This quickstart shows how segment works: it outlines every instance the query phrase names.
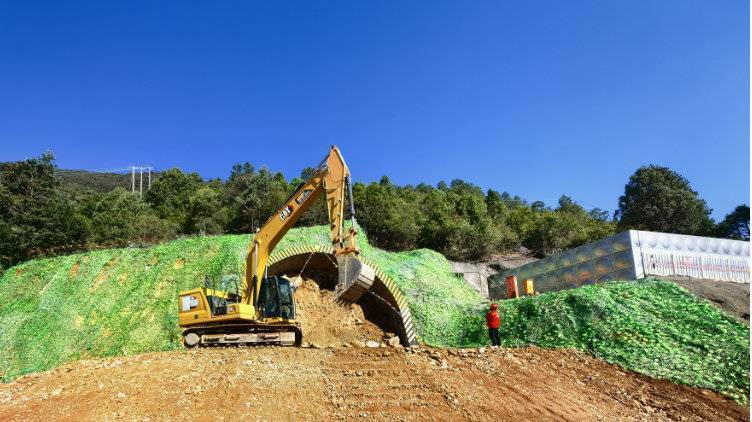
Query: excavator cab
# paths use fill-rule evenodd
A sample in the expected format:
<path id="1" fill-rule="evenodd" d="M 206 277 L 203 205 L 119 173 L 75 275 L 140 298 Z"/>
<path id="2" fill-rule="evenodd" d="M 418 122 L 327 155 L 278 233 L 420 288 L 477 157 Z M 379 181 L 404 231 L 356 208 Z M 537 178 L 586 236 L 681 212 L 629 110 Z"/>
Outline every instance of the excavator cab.
<path id="1" fill-rule="evenodd" d="M 281 318 L 290 320 L 295 318 L 295 305 L 292 286 L 289 280 L 283 277 L 275 276 L 270 276 L 262 280 L 257 305 L 259 311 L 262 319 L 273 318 Z"/>
<path id="2" fill-rule="evenodd" d="M 228 304 L 237 304 L 240 300 L 240 295 L 238 291 L 238 284 L 239 276 L 230 274 L 232 275 L 223 275 L 219 278 L 209 276 L 205 276 L 204 281 L 205 292 L 208 306 L 212 316 L 218 316 L 227 315 L 228 311 Z"/>

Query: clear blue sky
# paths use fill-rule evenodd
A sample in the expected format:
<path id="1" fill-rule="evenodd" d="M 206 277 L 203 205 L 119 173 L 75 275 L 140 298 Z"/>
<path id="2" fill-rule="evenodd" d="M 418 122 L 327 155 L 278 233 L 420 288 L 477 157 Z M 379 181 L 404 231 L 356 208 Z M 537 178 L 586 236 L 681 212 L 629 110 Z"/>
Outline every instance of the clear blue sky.
<path id="1" fill-rule="evenodd" d="M 745 1 L 605 1 L 537 2 L 238 1 L 150 2 L 0 1 L 0 161 L 15 160 L 53 150 L 62 168 L 104 169 L 144 163 L 161 168 L 176 166 L 210 177 L 226 177 L 233 162 L 249 161 L 295 177 L 303 167 L 316 164 L 331 143 L 340 145 L 357 181 L 372 181 L 387 173 L 398 184 L 432 183 L 457 178 L 552 205 L 563 192 L 585 205 L 613 210 L 630 174 L 640 165 L 654 163 L 669 166 L 687 177 L 720 218 L 737 204 L 749 201 L 749 4 Z"/>

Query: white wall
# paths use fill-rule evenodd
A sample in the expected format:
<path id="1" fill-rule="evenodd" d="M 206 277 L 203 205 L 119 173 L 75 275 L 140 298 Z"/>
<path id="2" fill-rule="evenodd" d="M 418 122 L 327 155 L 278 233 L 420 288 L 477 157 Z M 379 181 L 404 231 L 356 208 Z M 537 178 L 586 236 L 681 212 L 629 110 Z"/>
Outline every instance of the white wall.
<path id="1" fill-rule="evenodd" d="M 676 275 L 697 278 L 750 283 L 750 243 L 743 241 L 705 237 L 643 231 L 630 231 L 635 258 L 635 265 L 638 270 L 638 276 L 645 276 L 650 275 L 663 276 Z"/>

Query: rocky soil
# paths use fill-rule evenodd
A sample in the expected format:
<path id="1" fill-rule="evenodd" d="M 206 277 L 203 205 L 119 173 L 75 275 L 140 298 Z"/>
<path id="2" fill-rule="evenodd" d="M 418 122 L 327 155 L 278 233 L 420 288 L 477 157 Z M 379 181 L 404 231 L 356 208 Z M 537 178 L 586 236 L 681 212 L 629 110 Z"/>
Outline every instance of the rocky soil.
<path id="1" fill-rule="evenodd" d="M 258 420 L 335 420 L 358 419 L 393 420 L 545 420 L 749 420 L 747 409 L 710 391 L 696 389 L 631 373 L 576 351 L 531 348 L 509 349 L 404 349 L 400 347 L 358 348 L 258 348 L 215 348 L 157 353 L 119 358 L 80 361 L 47 372 L 27 375 L 7 384 L 0 384 L 0 420 L 163 420 L 192 419 L 217 420 L 251 418 Z"/>
<path id="2" fill-rule="evenodd" d="M 358 305 L 334 303 L 334 294 L 310 280 L 293 280 L 300 285 L 295 292 L 298 316 L 304 331 L 304 348 L 259 347 L 249 348 L 211 348 L 158 353 L 107 359 L 83 360 L 47 372 L 26 375 L 0 387 L 0 420 L 175 420 L 180 419 L 231 420 L 250 417 L 259 420 L 337 420 L 360 419 L 389 420 L 699 420 L 749 420 L 749 410 L 718 394 L 632 373 L 577 351 L 530 348 L 504 349 L 460 349 L 402 348 L 391 333 L 385 333 L 366 319 Z"/>
<path id="3" fill-rule="evenodd" d="M 369 341 L 381 342 L 385 335 L 376 325 L 366 319 L 362 310 L 357 304 L 335 302 L 335 295 L 333 291 L 319 288 L 318 284 L 312 280 L 302 279 L 293 280 L 293 284 L 298 286 L 295 290 L 296 318 L 301 324 L 304 336 L 304 344 L 319 348 L 324 347 L 337 347 L 362 346 Z M 386 335 L 387 340 L 395 335 Z"/>

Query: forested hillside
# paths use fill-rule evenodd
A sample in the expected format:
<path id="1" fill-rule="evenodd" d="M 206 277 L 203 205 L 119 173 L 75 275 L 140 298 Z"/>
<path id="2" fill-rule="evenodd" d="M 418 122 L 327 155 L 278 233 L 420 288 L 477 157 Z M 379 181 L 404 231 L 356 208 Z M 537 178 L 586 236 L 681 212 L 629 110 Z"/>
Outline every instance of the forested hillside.
<path id="1" fill-rule="evenodd" d="M 281 173 L 247 163 L 233 166 L 227 179 L 206 180 L 196 173 L 187 173 L 175 168 L 153 175 L 151 185 L 142 195 L 129 192 L 130 174 L 93 173 L 56 169 L 53 156 L 46 154 L 36 158 L 0 164 L 0 269 L 31 258 L 98 248 L 150 245 L 183 236 L 252 232 L 264 223 L 312 169 L 305 168 L 298 177 L 288 179 Z M 539 257 L 586 243 L 628 228 L 653 229 L 691 234 L 707 234 L 749 239 L 749 208 L 742 204 L 717 226 L 709 217 L 710 209 L 683 177 L 666 168 L 649 166 L 638 169 L 629 181 L 619 202 L 617 221 L 605 210 L 584 208 L 569 196 L 563 194 L 557 203 L 530 202 L 508 193 L 480 187 L 459 179 L 446 183 L 397 186 L 385 175 L 377 182 L 354 184 L 353 191 L 357 220 L 374 245 L 392 251 L 431 248 L 454 260 L 473 260 L 525 246 Z M 321 200 L 297 222 L 298 226 L 326 224 L 325 202 Z M 685 216 L 665 219 L 664 215 Z"/>
<path id="2" fill-rule="evenodd" d="M 130 190 L 132 186 L 132 177 L 130 173 L 126 174 L 106 172 L 92 172 L 81 170 L 71 170 L 55 168 L 54 173 L 56 177 L 60 180 L 60 187 L 65 191 L 74 195 L 78 193 L 84 193 L 88 191 L 93 191 L 103 193 L 111 191 L 119 187 Z M 155 181 L 160 175 L 153 171 L 150 178 Z M 136 189 L 138 189 L 138 180 L 139 174 L 136 172 Z M 147 186 L 147 175 L 144 173 L 144 186 Z"/>

